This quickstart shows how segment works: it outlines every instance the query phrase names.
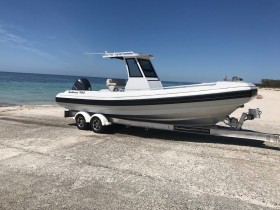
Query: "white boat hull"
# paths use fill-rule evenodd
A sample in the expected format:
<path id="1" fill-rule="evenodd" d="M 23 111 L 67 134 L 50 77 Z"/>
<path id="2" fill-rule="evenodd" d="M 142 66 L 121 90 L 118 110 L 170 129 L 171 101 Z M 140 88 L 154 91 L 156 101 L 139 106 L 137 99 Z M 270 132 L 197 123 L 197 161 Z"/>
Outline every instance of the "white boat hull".
<path id="1" fill-rule="evenodd" d="M 67 91 L 57 95 L 57 103 L 69 110 L 83 111 L 103 114 L 109 116 L 126 119 L 177 124 L 182 124 L 190 126 L 206 126 L 215 124 L 221 121 L 239 107 L 250 100 L 257 93 L 255 86 L 245 83 L 221 82 L 220 83 L 189 86 L 159 90 L 119 92 L 86 91 L 80 92 Z"/>
<path id="2" fill-rule="evenodd" d="M 68 104 L 60 103 L 60 105 L 68 109 L 72 110 L 76 110 L 89 112 L 96 113 L 101 113 L 110 116 L 126 119 L 136 120 L 151 121 L 166 123 L 179 124 L 186 124 L 194 126 L 201 125 L 211 125 L 215 124 L 220 121 L 224 120 L 225 116 L 230 114 L 239 107 L 246 102 L 250 100 L 249 98 L 239 99 L 240 100 L 232 99 L 223 101 L 223 103 L 215 101 L 207 102 L 187 103 L 172 105 L 152 105 L 131 107 L 129 106 L 115 106 L 112 110 L 112 106 L 96 106 L 80 104 Z"/>

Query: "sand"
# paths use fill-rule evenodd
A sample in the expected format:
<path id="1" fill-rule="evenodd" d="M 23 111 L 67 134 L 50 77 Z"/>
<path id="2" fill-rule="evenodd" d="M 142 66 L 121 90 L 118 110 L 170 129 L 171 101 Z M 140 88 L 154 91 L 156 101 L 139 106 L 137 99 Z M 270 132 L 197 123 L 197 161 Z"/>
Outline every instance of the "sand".
<path id="1" fill-rule="evenodd" d="M 244 124 L 244 128 L 261 132 L 265 132 L 275 134 L 280 134 L 280 89 L 268 89 L 260 88 L 262 89 L 258 89 L 258 96 L 253 100 L 246 104 L 245 104 L 244 108 L 241 108 L 235 111 L 231 116 L 238 117 L 240 117 L 243 112 L 248 112 L 249 107 L 250 108 L 258 108 L 262 111 L 261 118 L 259 119 L 255 119 L 252 121 L 246 121 Z"/>
<path id="2" fill-rule="evenodd" d="M 153 130 L 146 131 L 142 128 L 126 128 L 122 126 L 113 127 L 110 133 L 104 134 L 96 134 L 91 131 L 83 131 L 77 129 L 71 118 L 63 119 L 63 108 L 56 106 L 48 105 L 44 106 L 26 106 L 0 107 L 0 209 L 280 209 L 280 145 L 276 143 L 271 143 L 249 140 L 208 136 Z M 273 133 L 279 133 L 280 123 L 279 117 L 280 91 L 264 89 L 260 89 L 259 93 L 263 98 L 253 100 L 242 109 L 237 110 L 233 115 L 237 117 L 249 108 L 260 108 L 263 112 L 261 118 L 245 122 L 244 127 L 257 131 Z"/>

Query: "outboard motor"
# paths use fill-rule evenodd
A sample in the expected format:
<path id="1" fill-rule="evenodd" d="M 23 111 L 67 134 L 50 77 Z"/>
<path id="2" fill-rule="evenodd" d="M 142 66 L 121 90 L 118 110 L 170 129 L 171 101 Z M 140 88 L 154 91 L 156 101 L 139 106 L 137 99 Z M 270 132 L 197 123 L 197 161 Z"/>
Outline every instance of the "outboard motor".
<path id="1" fill-rule="evenodd" d="M 87 79 L 83 78 L 79 78 L 81 79 L 76 80 L 72 88 L 72 90 L 93 90 L 91 89 L 91 85 L 90 83 Z"/>

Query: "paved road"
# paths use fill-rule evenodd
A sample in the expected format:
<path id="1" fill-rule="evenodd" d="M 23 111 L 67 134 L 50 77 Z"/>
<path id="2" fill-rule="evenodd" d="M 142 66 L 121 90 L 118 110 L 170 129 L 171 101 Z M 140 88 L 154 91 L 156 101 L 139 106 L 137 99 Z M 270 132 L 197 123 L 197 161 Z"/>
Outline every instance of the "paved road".
<path id="1" fill-rule="evenodd" d="M 51 116 L 38 110 L 31 110 L 0 112 L 0 209 L 149 209 L 280 209 L 280 146 L 272 144 L 268 145 L 259 142 L 236 139 L 209 137 L 152 130 L 148 131 L 137 128 L 125 128 L 121 126 L 116 126 L 107 134 L 96 134 L 90 131 L 82 131 L 77 129 L 70 119 L 65 119 L 54 114 L 62 109 L 56 108 Z"/>

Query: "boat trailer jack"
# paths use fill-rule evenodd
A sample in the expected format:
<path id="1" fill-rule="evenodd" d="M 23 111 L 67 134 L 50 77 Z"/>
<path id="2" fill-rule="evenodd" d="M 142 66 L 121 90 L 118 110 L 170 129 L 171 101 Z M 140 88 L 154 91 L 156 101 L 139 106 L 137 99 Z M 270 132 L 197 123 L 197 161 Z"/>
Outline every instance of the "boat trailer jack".
<path id="1" fill-rule="evenodd" d="M 249 109 L 247 114 L 244 111 L 239 120 L 237 118 L 226 116 L 225 120 L 224 121 L 225 124 L 228 125 L 236 130 L 241 130 L 242 128 L 243 123 L 247 120 L 252 120 L 256 118 L 260 118 L 261 112 L 258 107 L 257 109 Z"/>

